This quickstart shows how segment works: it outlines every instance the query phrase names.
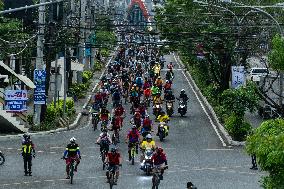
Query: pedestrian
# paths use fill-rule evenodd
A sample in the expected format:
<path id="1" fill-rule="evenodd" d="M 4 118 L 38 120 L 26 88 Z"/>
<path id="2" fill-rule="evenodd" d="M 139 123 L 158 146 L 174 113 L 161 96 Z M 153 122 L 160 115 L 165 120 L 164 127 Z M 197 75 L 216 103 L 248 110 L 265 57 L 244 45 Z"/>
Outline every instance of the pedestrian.
<path id="1" fill-rule="evenodd" d="M 194 186 L 192 182 L 187 182 L 187 189 L 197 189 L 197 187 L 195 185 Z"/>
<path id="2" fill-rule="evenodd" d="M 252 162 L 252 167 L 250 169 L 254 170 L 258 170 L 256 159 L 256 155 L 254 153 L 252 156 L 251 154 Z"/>
<path id="3" fill-rule="evenodd" d="M 34 145 L 31 139 L 30 140 L 30 135 L 26 134 L 23 135 L 22 146 L 22 155 L 24 162 L 24 166 L 25 176 L 32 176 L 32 170 L 31 172 L 32 162 L 32 157 L 36 158 L 35 157 L 35 152 Z"/>

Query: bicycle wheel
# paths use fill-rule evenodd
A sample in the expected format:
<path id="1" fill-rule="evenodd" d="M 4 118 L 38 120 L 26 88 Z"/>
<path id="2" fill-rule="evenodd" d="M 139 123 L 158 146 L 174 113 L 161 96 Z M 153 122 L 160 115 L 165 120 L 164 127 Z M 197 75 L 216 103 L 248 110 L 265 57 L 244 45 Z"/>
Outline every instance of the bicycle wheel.
<path id="1" fill-rule="evenodd" d="M 101 155 L 102 157 L 103 166 L 103 170 L 105 170 L 105 152 L 103 151 Z"/>
<path id="2" fill-rule="evenodd" d="M 0 154 L 0 165 L 3 165 L 5 161 L 5 158 L 3 154 Z"/>
<path id="3" fill-rule="evenodd" d="M 112 189 L 114 184 L 114 175 L 111 171 L 110 174 L 110 178 L 109 182 L 110 186 L 110 189 Z"/>
<path id="4" fill-rule="evenodd" d="M 135 160 L 134 162 L 135 158 L 135 147 L 136 146 L 132 147 L 131 152 L 131 164 L 134 165 Z"/>
<path id="5" fill-rule="evenodd" d="M 70 181 L 72 185 L 73 183 L 74 169 L 74 163 L 71 163 L 70 172 Z"/>

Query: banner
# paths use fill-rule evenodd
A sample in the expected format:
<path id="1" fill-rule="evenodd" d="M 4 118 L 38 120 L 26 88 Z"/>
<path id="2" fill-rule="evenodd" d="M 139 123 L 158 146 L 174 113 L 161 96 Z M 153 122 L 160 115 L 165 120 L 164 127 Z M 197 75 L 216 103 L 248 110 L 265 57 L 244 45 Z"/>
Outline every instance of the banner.
<path id="1" fill-rule="evenodd" d="M 232 73 L 232 80 L 231 87 L 235 89 L 241 87 L 239 86 L 243 86 L 245 81 L 245 76 L 244 72 L 245 72 L 244 66 L 233 66 L 231 67 Z"/>
<path id="2" fill-rule="evenodd" d="M 34 104 L 45 104 L 46 102 L 45 88 L 46 76 L 46 71 L 44 70 L 40 70 L 36 69 L 35 71 L 34 69 L 34 82 L 36 87 L 34 91 Z"/>
<path id="3" fill-rule="evenodd" d="M 9 112 L 22 112 L 27 110 L 27 104 L 26 106 L 27 98 L 27 91 L 25 90 L 6 90 L 5 93 L 5 110 Z"/>

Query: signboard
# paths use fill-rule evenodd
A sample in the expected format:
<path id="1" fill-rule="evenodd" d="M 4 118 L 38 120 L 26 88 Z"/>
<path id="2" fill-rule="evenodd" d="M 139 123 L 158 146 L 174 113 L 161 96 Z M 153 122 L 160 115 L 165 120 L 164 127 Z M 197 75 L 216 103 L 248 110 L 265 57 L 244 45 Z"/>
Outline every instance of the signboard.
<path id="1" fill-rule="evenodd" d="M 91 49 L 89 48 L 85 48 L 85 56 L 91 56 Z"/>
<path id="2" fill-rule="evenodd" d="M 36 87 L 34 91 L 34 104 L 45 104 L 46 102 L 45 88 L 46 76 L 46 71 L 44 70 L 40 70 L 36 69 L 35 71 L 34 69 L 34 82 Z"/>
<path id="3" fill-rule="evenodd" d="M 25 90 L 6 90 L 5 93 L 5 110 L 9 112 L 22 112 L 27 110 L 27 104 L 26 106 L 27 98 L 27 91 Z"/>
<path id="4" fill-rule="evenodd" d="M 232 85 L 231 83 L 232 88 L 239 88 L 239 87 L 244 85 L 245 80 L 245 76 L 244 72 L 245 72 L 244 66 L 233 66 L 231 67 L 232 71 Z"/>

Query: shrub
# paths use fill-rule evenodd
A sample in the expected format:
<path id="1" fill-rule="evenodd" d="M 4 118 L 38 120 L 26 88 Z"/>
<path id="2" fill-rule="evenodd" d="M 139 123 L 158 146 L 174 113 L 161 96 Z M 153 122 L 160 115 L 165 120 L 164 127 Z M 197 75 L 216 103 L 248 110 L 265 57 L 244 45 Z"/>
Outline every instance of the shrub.
<path id="1" fill-rule="evenodd" d="M 251 130 L 252 128 L 250 124 L 251 123 L 245 122 L 243 118 L 235 115 L 236 114 L 232 114 L 226 118 L 225 119 L 225 127 L 230 135 L 232 136 L 233 140 L 240 141 L 244 141 Z"/>
<path id="2" fill-rule="evenodd" d="M 93 71 L 100 71 L 103 67 L 103 66 L 102 62 L 98 61 L 95 61 L 93 69 L 95 70 Z"/>

